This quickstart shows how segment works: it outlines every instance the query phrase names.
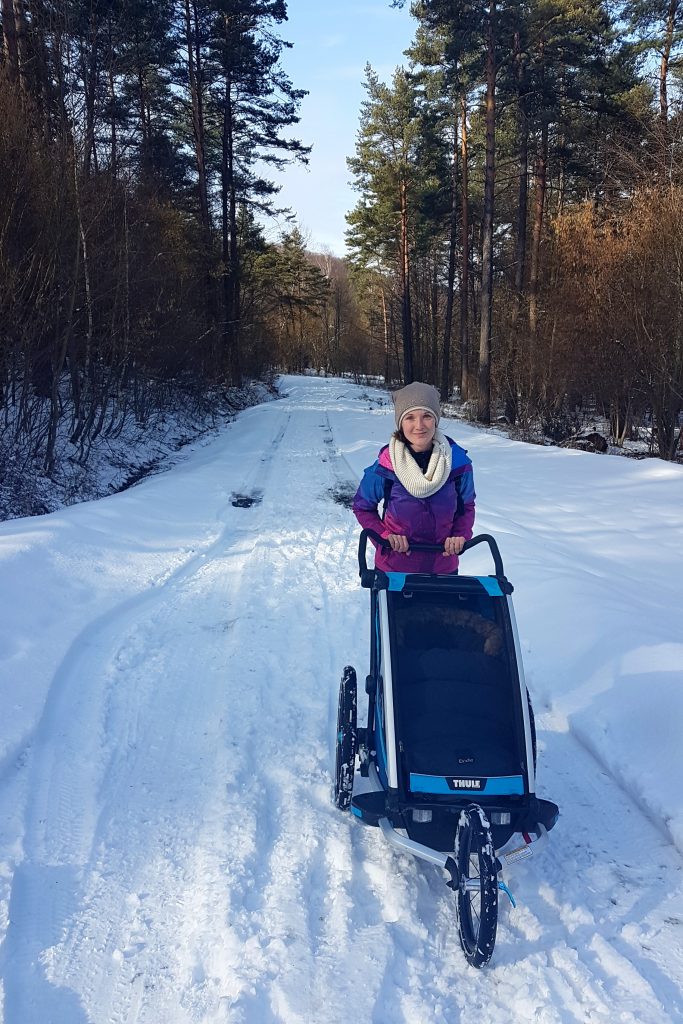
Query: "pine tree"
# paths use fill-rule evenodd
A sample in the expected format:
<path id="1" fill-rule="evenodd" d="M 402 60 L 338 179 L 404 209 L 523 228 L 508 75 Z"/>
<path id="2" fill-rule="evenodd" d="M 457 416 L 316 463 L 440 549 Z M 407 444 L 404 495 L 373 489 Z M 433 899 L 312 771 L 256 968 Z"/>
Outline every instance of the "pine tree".
<path id="1" fill-rule="evenodd" d="M 264 212 L 273 212 L 278 187 L 256 171 L 257 164 L 281 168 L 293 160 L 306 161 L 310 148 L 285 134 L 284 130 L 299 122 L 298 109 L 305 90 L 295 89 L 279 63 L 282 51 L 288 44 L 272 30 L 286 19 L 285 0 L 210 0 L 208 7 L 210 29 L 205 66 L 209 113 L 218 143 L 211 154 L 220 183 L 219 198 L 223 271 L 223 333 L 227 365 L 236 380 L 240 375 L 241 292 L 242 279 L 238 238 L 238 209 L 242 203 Z"/>
<path id="2" fill-rule="evenodd" d="M 280 353 L 288 367 L 300 372 L 314 363 L 322 326 L 321 317 L 329 290 L 328 280 L 310 258 L 301 232 L 296 227 L 282 235 L 279 245 L 269 247 L 255 262 L 254 270 L 267 305 L 269 318 L 273 324 Z"/>
<path id="3" fill-rule="evenodd" d="M 666 124 L 669 116 L 669 82 L 672 69 L 679 65 L 683 41 L 683 3 L 679 0 L 627 0 L 624 13 L 629 22 L 629 27 L 636 40 L 639 52 L 656 54 L 659 59 L 659 115 Z"/>
<path id="4" fill-rule="evenodd" d="M 395 274 L 398 280 L 402 335 L 403 377 L 407 383 L 415 377 L 415 343 L 411 287 L 412 263 L 415 254 L 429 244 L 430 231 L 428 224 L 438 217 L 439 196 L 441 181 L 436 168 L 440 150 L 434 143 L 433 127 L 422 108 L 415 80 L 402 68 L 396 69 L 390 87 L 381 82 L 371 67 L 367 65 L 365 86 L 367 98 L 362 105 L 355 157 L 347 159 L 362 198 L 347 218 L 350 227 L 346 238 L 358 264 Z"/>

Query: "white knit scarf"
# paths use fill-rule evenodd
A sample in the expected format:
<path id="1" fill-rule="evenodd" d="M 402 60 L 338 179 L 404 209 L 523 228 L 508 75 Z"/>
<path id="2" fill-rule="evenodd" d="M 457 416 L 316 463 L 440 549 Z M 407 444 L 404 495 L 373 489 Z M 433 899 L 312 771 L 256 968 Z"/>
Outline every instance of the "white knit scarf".
<path id="1" fill-rule="evenodd" d="M 390 442 L 390 452 L 393 468 L 400 482 L 412 496 L 422 499 L 430 496 L 438 491 L 446 481 L 451 470 L 452 462 L 451 447 L 445 435 L 437 429 L 433 441 L 433 449 L 426 472 L 423 473 L 406 445 L 394 436 Z"/>

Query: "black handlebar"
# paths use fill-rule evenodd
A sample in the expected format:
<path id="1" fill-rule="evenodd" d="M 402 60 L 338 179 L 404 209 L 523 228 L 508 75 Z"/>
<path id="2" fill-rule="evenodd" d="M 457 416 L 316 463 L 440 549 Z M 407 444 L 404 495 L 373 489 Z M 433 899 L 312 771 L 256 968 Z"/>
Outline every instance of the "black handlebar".
<path id="1" fill-rule="evenodd" d="M 363 529 L 360 535 L 358 552 L 359 568 L 359 573 L 362 581 L 367 577 L 368 570 L 366 556 L 367 542 L 368 538 L 381 548 L 390 548 L 389 542 L 374 531 L 369 529 Z M 488 543 L 494 563 L 496 577 L 504 580 L 504 571 L 502 559 L 497 543 L 491 535 L 481 534 L 465 542 L 461 554 L 481 543 Z M 430 552 L 444 552 L 444 545 L 413 543 L 409 541 L 410 550 Z"/>

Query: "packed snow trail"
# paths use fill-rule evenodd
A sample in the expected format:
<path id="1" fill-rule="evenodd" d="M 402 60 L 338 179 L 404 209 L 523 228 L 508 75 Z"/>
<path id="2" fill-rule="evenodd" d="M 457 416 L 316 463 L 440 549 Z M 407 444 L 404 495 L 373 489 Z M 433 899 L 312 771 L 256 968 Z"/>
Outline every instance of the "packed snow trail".
<path id="1" fill-rule="evenodd" d="M 7 886 L 7 930 L 1 950 L 4 1024 L 186 1024 L 200 1022 L 335 1024 L 343 1022 L 504 1022 L 523 1017 L 548 1024 L 683 1021 L 682 892 L 681 855 L 568 730 L 565 711 L 538 709 L 540 790 L 561 805 L 562 817 L 545 852 L 509 876 L 519 908 L 502 910 L 493 965 L 481 973 L 467 967 L 458 947 L 454 897 L 438 870 L 392 852 L 378 835 L 332 807 L 331 780 L 338 680 L 345 663 L 355 664 L 362 679 L 367 665 L 367 595 L 357 583 L 357 524 L 343 503 L 355 487 L 358 472 L 352 444 L 341 443 L 343 417 L 388 419 L 376 398 L 347 383 L 289 378 L 287 399 L 250 410 L 197 459 L 134 491 L 138 503 L 154 487 L 156 502 L 184 501 L 186 536 L 192 525 L 192 494 L 199 507 L 219 480 L 222 496 L 215 530 L 197 529 L 196 542 L 155 581 L 88 621 L 56 666 L 40 719 L 13 770 L 5 770 L 0 807 L 15 806 L 16 836 L 3 833 L 2 874 Z"/>

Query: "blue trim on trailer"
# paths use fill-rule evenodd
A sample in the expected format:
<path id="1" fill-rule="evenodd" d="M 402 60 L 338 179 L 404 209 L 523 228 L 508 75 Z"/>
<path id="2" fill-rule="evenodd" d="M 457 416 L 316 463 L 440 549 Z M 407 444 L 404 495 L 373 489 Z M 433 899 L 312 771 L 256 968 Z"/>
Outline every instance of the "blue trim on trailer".
<path id="1" fill-rule="evenodd" d="M 412 792 L 417 792 L 439 794 L 470 794 L 477 793 L 487 796 L 524 795 L 524 782 L 522 776 L 495 777 L 482 777 L 481 781 L 485 783 L 481 788 L 470 787 L 464 788 L 453 788 L 449 785 L 446 777 L 441 777 L 412 773 L 410 773 L 410 788 Z"/>
<path id="2" fill-rule="evenodd" d="M 351 812 L 358 818 L 362 818 L 362 813 L 360 809 L 352 804 L 350 808 Z"/>
<path id="3" fill-rule="evenodd" d="M 389 591 L 400 591 L 404 590 L 407 573 L 392 572 L 388 572 L 387 575 L 389 583 L 388 588 Z"/>
<path id="4" fill-rule="evenodd" d="M 490 596 L 495 597 L 500 597 L 504 596 L 503 592 L 498 581 L 495 577 L 487 576 L 483 577 L 475 577 L 481 584 Z"/>
<path id="5" fill-rule="evenodd" d="M 503 597 L 504 593 L 496 577 L 488 576 L 468 578 L 476 580 L 489 595 L 493 597 Z M 399 592 L 405 589 L 407 577 L 410 574 L 397 572 L 387 572 L 386 575 L 388 581 L 388 585 L 387 589 L 390 591 Z"/>

